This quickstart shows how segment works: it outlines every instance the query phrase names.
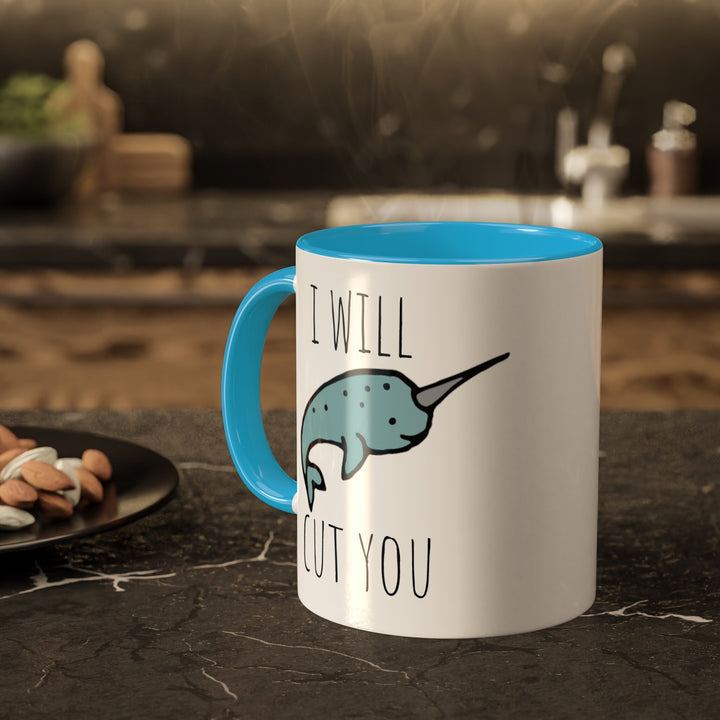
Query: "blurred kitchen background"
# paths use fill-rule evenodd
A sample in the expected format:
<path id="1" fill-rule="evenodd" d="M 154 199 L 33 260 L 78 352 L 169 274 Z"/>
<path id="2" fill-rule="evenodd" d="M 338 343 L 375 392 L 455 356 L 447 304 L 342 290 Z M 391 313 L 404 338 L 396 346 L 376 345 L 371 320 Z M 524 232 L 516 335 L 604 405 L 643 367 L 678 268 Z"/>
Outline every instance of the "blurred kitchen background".
<path id="1" fill-rule="evenodd" d="M 720 0 L 696 0 L 102 0 L 0 0 L 0 413 L 3 408 L 219 407 L 219 382 L 225 338 L 236 307 L 253 282 L 272 269 L 291 264 L 297 235 L 329 225 L 388 220 L 465 219 L 527 222 L 580 228 L 598 235 L 606 245 L 602 402 L 606 408 L 720 407 Z M 290 304 L 279 312 L 268 338 L 262 389 L 265 407 L 294 407 L 294 310 Z"/>

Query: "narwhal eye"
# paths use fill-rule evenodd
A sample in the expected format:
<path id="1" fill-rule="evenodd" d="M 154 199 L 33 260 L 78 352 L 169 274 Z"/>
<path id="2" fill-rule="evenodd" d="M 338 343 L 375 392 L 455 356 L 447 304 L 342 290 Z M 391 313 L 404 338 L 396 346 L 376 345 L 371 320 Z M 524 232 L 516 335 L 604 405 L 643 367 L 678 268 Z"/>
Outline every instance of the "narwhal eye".
<path id="1" fill-rule="evenodd" d="M 386 382 L 384 383 L 383 384 L 383 389 L 385 390 L 389 390 L 390 388 L 390 384 Z"/>
<path id="2" fill-rule="evenodd" d="M 396 422 L 396 418 L 392 417 L 388 421 L 390 425 L 395 425 L 397 421 Z"/>

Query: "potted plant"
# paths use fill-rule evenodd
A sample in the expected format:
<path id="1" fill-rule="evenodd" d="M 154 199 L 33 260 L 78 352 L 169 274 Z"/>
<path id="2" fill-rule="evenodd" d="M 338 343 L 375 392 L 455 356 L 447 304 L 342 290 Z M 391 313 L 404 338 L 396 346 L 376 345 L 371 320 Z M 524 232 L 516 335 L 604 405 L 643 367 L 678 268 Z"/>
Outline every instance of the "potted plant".
<path id="1" fill-rule="evenodd" d="M 91 143 L 89 118 L 77 113 L 69 114 L 61 111 L 55 99 L 63 93 L 63 82 L 44 75 L 18 74 L 9 78 L 0 88 L 0 201 L 5 204 L 40 203 L 57 200 L 67 192 L 83 166 Z"/>

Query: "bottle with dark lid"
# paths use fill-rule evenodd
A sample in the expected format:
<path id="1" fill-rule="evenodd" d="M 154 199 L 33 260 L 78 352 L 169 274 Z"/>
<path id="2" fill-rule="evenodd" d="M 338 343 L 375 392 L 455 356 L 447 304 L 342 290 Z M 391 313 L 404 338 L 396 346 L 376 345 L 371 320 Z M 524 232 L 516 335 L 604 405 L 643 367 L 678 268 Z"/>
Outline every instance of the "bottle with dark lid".
<path id="1" fill-rule="evenodd" d="M 692 194 L 697 191 L 698 168 L 698 152 L 696 135 L 687 128 L 696 120 L 695 108 L 684 102 L 673 100 L 665 103 L 663 107 L 663 126 L 658 132 L 654 133 L 646 155 L 650 183 L 649 192 L 652 196 L 668 197 Z"/>

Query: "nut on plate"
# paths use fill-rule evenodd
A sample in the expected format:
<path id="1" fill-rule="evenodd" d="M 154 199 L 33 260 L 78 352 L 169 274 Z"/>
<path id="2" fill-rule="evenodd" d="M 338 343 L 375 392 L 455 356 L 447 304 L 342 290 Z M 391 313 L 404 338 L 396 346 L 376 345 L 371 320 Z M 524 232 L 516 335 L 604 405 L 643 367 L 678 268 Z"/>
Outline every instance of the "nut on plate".
<path id="1" fill-rule="evenodd" d="M 9 506 L 0 506 L 0 530 L 18 530 L 29 526 L 35 523 L 35 517 L 30 513 L 21 509 Z"/>
<path id="2" fill-rule="evenodd" d="M 0 470 L 6 467 L 12 460 L 21 455 L 26 451 L 20 447 L 16 447 L 4 451 L 0 453 Z"/>
<path id="3" fill-rule="evenodd" d="M 40 490 L 54 492 L 73 489 L 74 484 L 70 478 L 63 472 L 48 463 L 38 460 L 29 460 L 22 465 L 20 470 L 23 478 L 31 485 Z"/>
<path id="4" fill-rule="evenodd" d="M 60 458 L 55 462 L 55 467 L 65 473 L 74 482 L 74 488 L 70 490 L 62 491 L 62 495 L 68 499 L 72 506 L 76 507 L 80 501 L 81 497 L 81 488 L 80 483 L 77 477 L 76 469 L 82 466 L 82 461 L 78 458 Z"/>
<path id="5" fill-rule="evenodd" d="M 48 447 L 37 447 L 32 449 L 24 451 L 9 461 L 0 471 L 0 482 L 8 480 L 12 478 L 22 478 L 21 468 L 27 461 L 36 460 L 53 465 L 57 459 L 57 452 L 54 448 Z"/>
<path id="6" fill-rule="evenodd" d="M 85 468 L 96 476 L 100 480 L 104 482 L 109 480 L 112 474 L 112 466 L 106 454 L 99 450 L 95 449 L 86 449 L 82 455 L 82 461 Z"/>
<path id="7" fill-rule="evenodd" d="M 0 452 L 16 447 L 18 444 L 18 438 L 10 429 L 5 426 L 0 424 Z"/>
<path id="8" fill-rule="evenodd" d="M 81 500 L 91 503 L 98 503 L 102 501 L 104 494 L 103 486 L 97 477 L 83 466 L 82 468 L 75 468 L 76 475 L 80 484 L 81 492 Z"/>
<path id="9" fill-rule="evenodd" d="M 30 509 L 38 499 L 38 494 L 35 489 L 23 480 L 16 479 L 12 479 L 0 484 L 0 501 L 9 506 L 25 509 Z"/>
<path id="10" fill-rule="evenodd" d="M 64 519 L 70 517 L 73 513 L 73 508 L 71 504 L 65 497 L 53 492 L 40 491 L 38 494 L 38 507 L 48 518 L 55 519 Z"/>

